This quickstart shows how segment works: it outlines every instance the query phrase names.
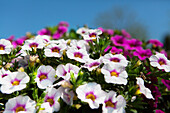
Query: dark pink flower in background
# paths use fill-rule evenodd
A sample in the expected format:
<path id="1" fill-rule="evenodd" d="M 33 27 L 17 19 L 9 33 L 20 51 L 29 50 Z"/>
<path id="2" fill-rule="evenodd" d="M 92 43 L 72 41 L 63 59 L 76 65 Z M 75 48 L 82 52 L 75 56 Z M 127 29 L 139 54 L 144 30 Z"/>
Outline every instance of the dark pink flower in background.
<path id="1" fill-rule="evenodd" d="M 59 26 L 56 32 L 53 36 L 54 39 L 58 39 L 63 36 L 63 34 L 67 32 L 67 27 L 63 26 Z"/>
<path id="2" fill-rule="evenodd" d="M 162 43 L 158 40 L 154 39 L 150 39 L 147 43 L 152 44 L 154 48 L 155 47 L 163 47 L 163 43 Z"/>
<path id="3" fill-rule="evenodd" d="M 127 40 L 126 43 L 125 49 L 128 50 L 141 50 L 142 49 L 141 44 L 142 46 L 142 42 L 140 40 L 136 39 L 130 39 L 132 40 Z"/>
<path id="4" fill-rule="evenodd" d="M 123 36 L 119 35 L 115 35 L 114 37 L 111 37 L 111 41 L 112 41 L 114 45 L 119 46 L 125 46 L 126 44 L 125 45 L 126 41 L 126 40 Z"/>
<path id="5" fill-rule="evenodd" d="M 122 29 L 121 31 L 123 36 L 127 38 L 131 38 L 131 36 L 126 30 Z"/>
<path id="6" fill-rule="evenodd" d="M 152 54 L 152 53 L 150 49 L 145 49 L 147 50 L 140 49 L 142 50 L 138 50 L 133 53 L 134 56 L 139 56 L 137 57 L 141 60 L 145 60 L 145 59 L 150 57 Z"/>
<path id="7" fill-rule="evenodd" d="M 103 32 L 102 33 L 106 31 L 101 27 L 97 28 L 99 29 Z"/>
<path id="8" fill-rule="evenodd" d="M 37 34 L 42 35 L 51 35 L 51 32 L 47 29 L 41 29 L 40 32 L 39 30 Z"/>
<path id="9" fill-rule="evenodd" d="M 69 27 L 69 26 L 68 22 L 62 21 L 57 25 L 62 26 Z"/>
<path id="10" fill-rule="evenodd" d="M 27 38 L 28 37 L 22 36 L 24 37 L 21 37 L 12 42 L 13 47 L 15 48 L 20 45 L 21 47 L 22 45 Z"/>
<path id="11" fill-rule="evenodd" d="M 13 34 L 12 36 L 11 36 L 8 38 L 6 39 L 12 42 L 14 39 L 15 38 Z"/>
<path id="12" fill-rule="evenodd" d="M 123 52 L 123 50 L 121 49 L 115 48 L 117 47 L 112 47 L 111 52 L 113 54 L 119 54 Z"/>
<path id="13" fill-rule="evenodd" d="M 165 50 L 161 50 L 160 53 L 164 54 L 167 58 L 167 52 Z"/>
<path id="14" fill-rule="evenodd" d="M 108 29 L 104 31 L 110 35 L 113 35 L 114 34 L 114 30 L 110 29 Z"/>
<path id="15" fill-rule="evenodd" d="M 170 90 L 170 80 L 167 80 L 163 79 L 161 80 L 163 84 L 167 87 L 168 90 Z"/>
<path id="16" fill-rule="evenodd" d="M 105 52 L 107 52 L 112 46 L 109 45 L 109 47 L 108 45 L 104 51 Z"/>
<path id="17" fill-rule="evenodd" d="M 155 113 L 166 113 L 161 110 L 156 110 Z"/>

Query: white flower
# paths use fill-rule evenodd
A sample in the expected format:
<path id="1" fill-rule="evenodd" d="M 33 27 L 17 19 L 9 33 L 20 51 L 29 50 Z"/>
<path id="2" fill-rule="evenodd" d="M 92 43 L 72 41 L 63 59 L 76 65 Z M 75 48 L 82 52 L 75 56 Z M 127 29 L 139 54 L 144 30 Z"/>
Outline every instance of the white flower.
<path id="1" fill-rule="evenodd" d="M 5 39 L 0 39 L 0 54 L 9 54 L 11 51 L 13 47 L 10 41 Z"/>
<path id="2" fill-rule="evenodd" d="M 51 66 L 47 66 L 43 65 L 39 67 L 37 71 L 37 75 L 35 79 L 35 81 L 36 81 L 38 86 L 40 89 L 44 89 L 53 84 L 53 83 L 56 79 L 55 78 L 55 71 Z"/>
<path id="3" fill-rule="evenodd" d="M 27 84 L 30 80 L 30 77 L 24 72 L 12 72 L 12 73 L 5 77 L 4 78 L 1 82 L 2 86 L 1 87 L 1 92 L 3 93 L 10 94 L 16 91 L 19 91 L 25 88 L 26 88 L 26 82 Z"/>
<path id="4" fill-rule="evenodd" d="M 41 108 L 40 111 L 37 113 L 53 113 L 53 108 L 51 107 L 49 102 L 44 102 L 46 103 L 42 103 L 41 106 L 42 110 Z"/>
<path id="5" fill-rule="evenodd" d="M 73 105 L 73 99 L 75 95 L 74 93 L 70 88 L 66 88 L 60 87 L 61 90 L 62 88 L 62 92 L 61 97 L 65 103 L 67 103 L 69 105 Z"/>
<path id="6" fill-rule="evenodd" d="M 23 46 L 22 47 L 22 51 L 25 50 L 30 50 L 31 52 L 32 48 L 42 49 L 46 44 L 45 44 L 43 39 L 41 40 L 40 41 L 38 37 L 37 39 L 33 39 L 25 40 L 25 42 Z"/>
<path id="7" fill-rule="evenodd" d="M 5 109 L 3 113 L 36 113 L 36 109 L 35 108 L 36 104 L 35 101 L 31 100 L 28 96 L 17 96 L 19 97 L 15 97 L 11 99 L 9 99 L 5 106 Z"/>
<path id="8" fill-rule="evenodd" d="M 141 78 L 137 77 L 136 80 L 137 78 L 137 84 L 139 87 L 139 88 L 136 92 L 136 94 L 141 94 L 141 93 L 145 95 L 146 97 L 146 98 L 150 99 L 154 99 L 149 88 L 146 88 L 144 85 L 144 80 Z"/>
<path id="9" fill-rule="evenodd" d="M 105 63 L 112 63 L 112 65 L 120 65 L 126 67 L 128 64 L 128 62 L 125 57 L 121 54 L 112 55 L 111 53 L 107 53 L 109 54 L 105 54 L 103 57 L 103 61 L 102 59 L 103 63 L 107 64 Z"/>
<path id="10" fill-rule="evenodd" d="M 80 50 L 73 48 L 69 48 L 66 53 L 68 57 L 68 58 L 73 59 L 82 63 L 84 63 L 89 59 L 89 55 L 88 55 L 86 50 L 82 49 L 78 49 Z"/>
<path id="11" fill-rule="evenodd" d="M 94 69 L 98 68 L 100 65 L 101 64 L 100 59 L 94 60 L 89 58 L 89 59 L 85 64 L 84 66 L 81 67 L 87 68 L 90 72 L 91 71 Z"/>
<path id="12" fill-rule="evenodd" d="M 41 40 L 45 43 L 47 44 L 50 40 L 51 37 L 47 35 L 37 35 L 35 38 L 35 40 Z"/>
<path id="13" fill-rule="evenodd" d="M 116 92 L 112 91 L 110 91 L 110 92 L 106 94 L 106 97 L 103 103 L 103 108 L 102 106 L 103 113 L 124 113 L 125 112 L 124 107 L 126 106 L 126 102 L 123 96 L 120 95 L 116 97 Z"/>
<path id="14" fill-rule="evenodd" d="M 61 64 L 57 66 L 56 73 L 56 74 L 58 77 L 62 77 L 63 79 L 68 80 L 70 79 L 70 73 L 72 72 L 73 73 L 75 78 L 77 78 L 79 70 L 80 70 L 80 68 L 76 66 L 71 64 L 72 63 L 67 63 L 65 66 Z"/>
<path id="15" fill-rule="evenodd" d="M 167 72 L 170 72 L 170 60 L 167 59 L 164 54 L 158 53 L 155 54 L 157 55 L 153 55 L 149 58 L 150 62 L 150 63 L 153 67 L 157 67 L 159 69 L 164 69 L 166 73 Z"/>
<path id="16" fill-rule="evenodd" d="M 99 108 L 99 104 L 103 103 L 105 97 L 105 93 L 101 88 L 100 84 L 98 84 L 94 82 L 90 83 L 89 83 L 79 86 L 76 90 L 76 92 L 78 97 L 81 101 L 88 102 L 88 103 L 90 107 L 90 108 L 95 109 Z"/>
<path id="17" fill-rule="evenodd" d="M 105 64 L 102 68 L 101 71 L 104 75 L 105 80 L 107 83 L 122 84 L 126 85 L 127 83 L 127 79 L 128 75 L 127 72 L 126 72 L 124 67 L 114 64 L 116 65 L 114 65 L 107 63 L 109 64 Z"/>
<path id="18" fill-rule="evenodd" d="M 2 79 L 3 81 L 4 77 L 5 77 L 9 75 L 10 74 L 12 73 L 8 70 L 5 70 L 2 66 L 2 69 L 0 71 L 0 84 Z"/>
<path id="19" fill-rule="evenodd" d="M 88 33 L 89 29 L 85 27 L 81 27 L 83 28 L 79 28 L 76 32 L 77 34 L 84 35 Z"/>
<path id="20" fill-rule="evenodd" d="M 83 40 L 77 40 L 79 41 L 75 40 L 71 40 L 70 46 L 76 49 L 81 49 L 88 50 L 86 49 L 87 43 L 87 42 Z"/>
<path id="21" fill-rule="evenodd" d="M 57 111 L 55 112 L 59 111 L 60 107 L 60 105 L 58 101 L 59 97 L 60 99 L 61 94 L 61 90 L 59 89 L 51 88 L 47 88 L 46 93 L 47 91 L 47 93 L 44 99 L 44 102 L 48 102 L 51 108 L 52 108 L 52 112 Z"/>
<path id="22" fill-rule="evenodd" d="M 87 31 L 89 32 L 83 35 L 84 40 L 88 40 L 99 39 L 100 37 L 98 36 L 102 34 L 102 31 L 99 29 L 91 29 Z"/>
<path id="23" fill-rule="evenodd" d="M 62 55 L 63 50 L 66 49 L 66 45 L 64 44 L 59 44 L 51 43 L 43 50 L 45 51 L 45 55 L 48 57 L 61 57 Z"/>

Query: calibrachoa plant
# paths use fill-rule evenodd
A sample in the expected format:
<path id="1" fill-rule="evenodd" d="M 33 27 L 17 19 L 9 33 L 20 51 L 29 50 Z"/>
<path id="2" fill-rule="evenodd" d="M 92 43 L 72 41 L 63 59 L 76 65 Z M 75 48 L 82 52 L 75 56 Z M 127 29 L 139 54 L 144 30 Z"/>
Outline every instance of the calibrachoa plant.
<path id="1" fill-rule="evenodd" d="M 131 113 L 168 113 L 170 110 L 170 61 L 168 58 L 168 54 L 163 48 L 163 44 L 157 40 L 142 41 L 135 39 L 125 30 L 116 30 L 99 28 L 97 29 L 93 29 L 85 27 L 79 28 L 76 30 L 72 29 L 68 31 L 69 24 L 66 22 L 60 22 L 57 26 L 44 28 L 39 31 L 35 34 L 27 33 L 26 36 L 14 40 L 14 36 L 9 37 L 8 39 L 1 39 L 0 42 L 0 111 L 7 113 L 75 113 L 126 113 L 124 112 Z"/>

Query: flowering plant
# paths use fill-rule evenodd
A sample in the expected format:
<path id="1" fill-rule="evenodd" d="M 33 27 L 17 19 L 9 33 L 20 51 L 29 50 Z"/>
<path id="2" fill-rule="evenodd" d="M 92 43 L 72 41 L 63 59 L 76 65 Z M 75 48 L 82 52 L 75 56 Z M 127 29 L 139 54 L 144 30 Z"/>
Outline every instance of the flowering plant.
<path id="1" fill-rule="evenodd" d="M 125 113 L 123 112 L 131 113 L 154 112 L 159 113 L 168 112 L 170 108 L 170 101 L 168 97 L 170 93 L 170 60 L 168 60 L 168 54 L 164 51 L 162 43 L 157 40 L 142 41 L 132 38 L 129 33 L 124 30 L 115 30 L 99 28 L 97 29 L 91 29 L 86 27 L 80 28 L 76 30 L 72 29 L 68 32 L 68 28 L 69 24 L 65 22 L 61 22 L 56 26 L 52 27 L 48 27 L 39 31 L 37 35 L 29 33 L 25 36 L 16 40 L 11 37 L 7 40 L 2 38 L 0 41 L 0 102 L 0 110 L 6 113 L 51 113 L 55 112 L 62 113 L 85 112 L 94 113 Z"/>

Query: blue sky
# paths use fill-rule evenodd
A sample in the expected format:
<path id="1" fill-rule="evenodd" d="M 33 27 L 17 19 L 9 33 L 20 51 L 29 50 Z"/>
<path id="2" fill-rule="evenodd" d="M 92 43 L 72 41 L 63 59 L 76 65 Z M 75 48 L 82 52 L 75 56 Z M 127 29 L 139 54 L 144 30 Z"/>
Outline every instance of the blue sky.
<path id="1" fill-rule="evenodd" d="M 170 32 L 170 1 L 168 0 L 111 0 L 86 0 L 82 1 L 78 0 L 64 0 L 60 1 L 56 0 L 0 0 L 0 38 L 6 38 L 13 35 L 17 38 L 25 35 L 27 31 L 35 33 L 39 30 L 47 26 L 53 26 L 57 24 L 61 21 L 65 21 L 69 22 L 71 28 L 77 28 L 78 26 L 82 26 L 86 24 L 90 27 L 96 28 L 93 23 L 95 16 L 100 13 L 115 7 L 125 7 L 131 10 L 136 13 L 137 17 L 140 22 L 145 24 L 149 34 L 149 38 L 162 40 L 164 35 Z"/>

